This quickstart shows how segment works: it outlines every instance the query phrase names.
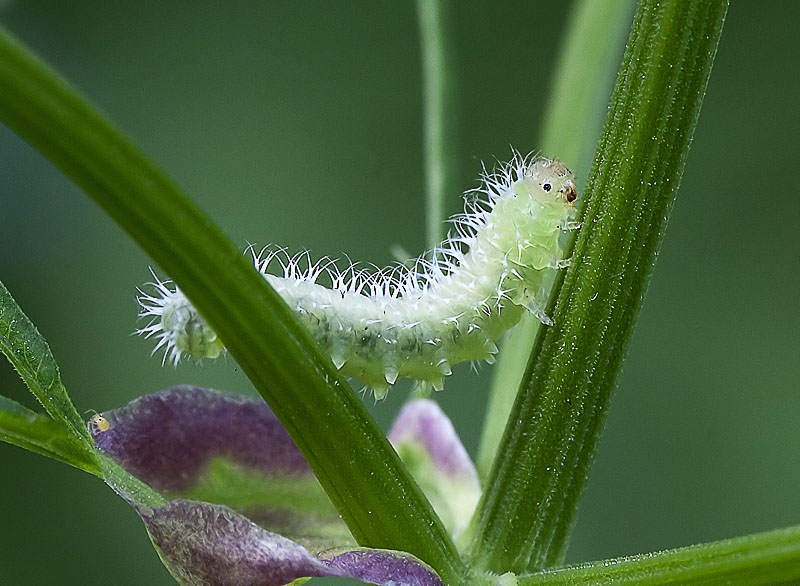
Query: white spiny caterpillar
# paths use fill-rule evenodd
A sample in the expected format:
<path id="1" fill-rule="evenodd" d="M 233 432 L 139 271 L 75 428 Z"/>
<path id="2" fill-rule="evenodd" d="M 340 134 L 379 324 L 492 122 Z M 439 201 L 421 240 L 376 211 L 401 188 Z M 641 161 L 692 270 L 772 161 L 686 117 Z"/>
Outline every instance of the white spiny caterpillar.
<path id="1" fill-rule="evenodd" d="M 497 341 L 504 331 L 516 324 L 526 309 L 547 325 L 553 322 L 543 313 L 556 269 L 565 267 L 563 233 L 576 228 L 574 201 L 577 197 L 571 172 L 561 163 L 542 158 L 515 156 L 495 174 L 484 173 L 477 197 L 466 197 L 465 212 L 451 219 L 454 229 L 440 247 L 416 259 L 410 267 L 399 265 L 369 273 L 351 264 L 341 271 L 329 257 L 313 263 L 307 251 L 289 258 L 283 249 L 253 255 L 255 266 L 299 317 L 322 350 L 345 376 L 355 378 L 374 390 L 376 398 L 382 398 L 398 377 L 410 378 L 440 390 L 454 363 L 482 360 L 493 362 Z M 137 332 L 159 340 L 154 351 L 165 347 L 164 359 L 177 364 L 183 355 L 215 359 L 224 348 L 220 340 L 177 287 L 156 278 L 153 294 L 140 291 L 141 316 L 152 320 Z M 274 259 L 281 263 L 282 277 L 266 272 Z M 321 275 L 329 276 L 331 288 L 316 283 Z"/>

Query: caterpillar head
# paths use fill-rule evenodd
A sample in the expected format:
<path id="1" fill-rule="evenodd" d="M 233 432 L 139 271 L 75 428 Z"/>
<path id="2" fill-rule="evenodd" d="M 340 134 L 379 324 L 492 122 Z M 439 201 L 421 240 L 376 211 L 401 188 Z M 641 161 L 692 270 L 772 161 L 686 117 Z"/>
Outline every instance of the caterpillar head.
<path id="1" fill-rule="evenodd" d="M 535 199 L 548 204 L 566 204 L 573 206 L 578 195 L 574 183 L 574 175 L 564 164 L 556 160 L 538 159 L 529 164 L 520 183 L 522 190 Z"/>
<path id="2" fill-rule="evenodd" d="M 509 207 L 516 208 L 517 224 L 523 232 L 541 237 L 547 234 L 553 234 L 562 230 L 573 224 L 576 214 L 574 203 L 578 197 L 572 172 L 560 162 L 548 159 L 540 158 L 523 162 L 510 177 L 509 193 L 513 195 Z"/>

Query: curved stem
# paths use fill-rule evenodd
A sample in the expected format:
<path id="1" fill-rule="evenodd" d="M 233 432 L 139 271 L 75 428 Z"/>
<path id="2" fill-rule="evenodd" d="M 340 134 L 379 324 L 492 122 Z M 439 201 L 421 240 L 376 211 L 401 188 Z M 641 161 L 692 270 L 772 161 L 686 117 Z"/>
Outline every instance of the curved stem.
<path id="1" fill-rule="evenodd" d="M 459 583 L 464 567 L 442 524 L 367 411 L 327 358 L 322 357 L 306 332 L 282 300 L 212 221 L 154 164 L 66 83 L 0 28 L 0 118 L 81 187 L 99 205 L 172 277 L 217 333 L 294 440 L 357 540 L 363 545 L 407 551 L 427 562 L 449 583 Z"/>

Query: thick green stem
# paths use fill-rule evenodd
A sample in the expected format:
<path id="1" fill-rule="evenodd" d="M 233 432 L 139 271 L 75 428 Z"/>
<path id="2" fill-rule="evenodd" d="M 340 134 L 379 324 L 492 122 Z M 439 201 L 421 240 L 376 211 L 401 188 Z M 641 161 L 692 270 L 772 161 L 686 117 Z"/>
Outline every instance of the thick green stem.
<path id="1" fill-rule="evenodd" d="M 573 264 L 557 287 L 550 309 L 555 325 L 541 330 L 510 417 L 483 498 L 470 529 L 472 537 L 470 552 L 473 565 L 500 573 L 550 567 L 561 562 L 613 390 L 670 213 L 708 81 L 727 8 L 727 1 L 642 0 L 637 11 L 601 143 L 589 178 L 582 227 L 574 248 Z"/>
<path id="2" fill-rule="evenodd" d="M 436 515 L 348 384 L 339 376 L 328 359 L 323 358 L 287 306 L 213 222 L 192 203 L 169 178 L 65 82 L 0 29 L 0 118 L 73 180 L 109 214 L 168 273 L 208 321 L 295 441 L 360 544 L 409 551 L 430 564 L 447 582 L 458 583 L 464 568 L 450 539 Z"/>
<path id="3" fill-rule="evenodd" d="M 608 101 L 634 8 L 634 0 L 581 0 L 573 7 L 547 105 L 541 143 L 542 154 L 560 159 L 577 173 L 580 186 L 590 165 L 593 152 L 600 135 Z M 482 479 L 488 475 L 526 367 L 540 323 L 533 315 L 524 315 L 520 322 L 505 337 L 493 375 L 486 418 L 478 451 L 477 467 Z"/>

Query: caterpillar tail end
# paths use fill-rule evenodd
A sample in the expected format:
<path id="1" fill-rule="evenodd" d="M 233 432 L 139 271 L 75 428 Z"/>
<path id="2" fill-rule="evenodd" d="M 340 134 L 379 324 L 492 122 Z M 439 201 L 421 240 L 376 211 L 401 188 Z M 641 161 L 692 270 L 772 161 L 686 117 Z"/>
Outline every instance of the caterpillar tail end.
<path id="1" fill-rule="evenodd" d="M 151 293 L 146 293 L 140 289 L 138 299 L 140 310 L 139 317 L 151 319 L 147 325 L 135 332 L 147 338 L 154 338 L 157 342 L 153 354 L 163 348 L 164 352 L 162 363 L 170 362 L 176 366 L 184 356 L 200 359 L 214 359 L 224 352 L 225 346 L 216 334 L 179 289 L 167 281 L 157 280 L 149 284 L 155 290 Z"/>

